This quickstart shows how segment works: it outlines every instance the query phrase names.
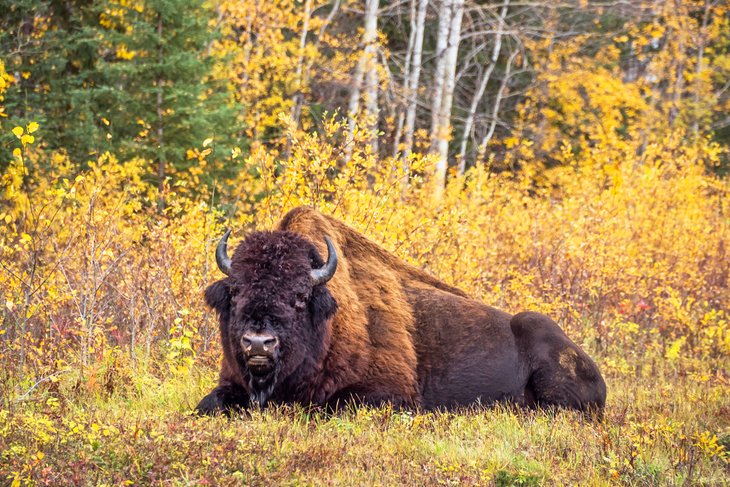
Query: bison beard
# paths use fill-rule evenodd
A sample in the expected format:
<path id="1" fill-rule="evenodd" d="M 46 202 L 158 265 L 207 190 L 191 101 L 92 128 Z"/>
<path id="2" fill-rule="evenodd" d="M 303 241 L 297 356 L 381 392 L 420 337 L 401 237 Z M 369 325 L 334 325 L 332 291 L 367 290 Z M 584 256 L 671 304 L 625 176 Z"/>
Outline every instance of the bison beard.
<path id="1" fill-rule="evenodd" d="M 502 401 L 529 407 L 567 407 L 600 414 L 605 406 L 606 386 L 595 363 L 563 333 L 556 323 L 539 313 L 521 313 L 513 316 L 473 300 L 464 293 L 407 264 L 338 221 L 305 207 L 288 212 L 275 232 L 252 232 L 237 248 L 231 260 L 226 252 L 227 231 L 216 253 L 218 264 L 227 277 L 209 286 L 205 294 L 207 303 L 218 312 L 224 357 L 218 386 L 199 403 L 197 411 L 208 414 L 272 403 L 295 403 L 334 406 L 353 403 L 420 408 L 449 408 Z"/>
<path id="2" fill-rule="evenodd" d="M 274 373 L 271 379 L 264 382 L 258 382 L 253 378 L 249 380 L 250 393 L 249 394 L 250 400 L 260 407 L 265 406 L 276 384 L 276 373 Z"/>
<path id="3" fill-rule="evenodd" d="M 277 383 L 279 364 L 275 362 L 272 370 L 260 375 L 249 374 L 248 381 L 248 389 L 251 402 L 261 407 L 265 406 Z M 245 363 L 245 361 L 239 361 L 239 363 Z"/>

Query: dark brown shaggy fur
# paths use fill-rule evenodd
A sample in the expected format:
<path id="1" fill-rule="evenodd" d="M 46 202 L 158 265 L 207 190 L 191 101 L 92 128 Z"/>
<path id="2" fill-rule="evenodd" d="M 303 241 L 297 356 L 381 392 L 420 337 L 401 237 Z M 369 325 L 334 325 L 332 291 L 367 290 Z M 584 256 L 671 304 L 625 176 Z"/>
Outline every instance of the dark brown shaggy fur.
<path id="1" fill-rule="evenodd" d="M 445 408 L 505 400 L 527 406 L 561 406 L 601 412 L 605 404 L 606 386 L 594 362 L 568 338 L 551 319 L 536 313 L 523 313 L 513 316 L 475 301 L 462 292 L 401 261 L 342 223 L 303 206 L 288 213 L 274 232 L 257 232 L 250 235 L 237 248 L 232 260 L 232 276 L 212 284 L 205 293 L 208 304 L 219 311 L 224 357 L 219 386 L 201 401 L 197 410 L 206 413 L 248 406 L 249 400 L 262 392 L 253 390 L 240 351 L 239 338 L 244 329 L 270 329 L 281 335 L 282 347 L 276 381 L 264 395 L 273 402 L 331 405 L 355 402 L 378 404 L 386 402 L 401 407 Z M 308 275 L 311 269 L 322 266 L 325 253 L 324 234 L 333 241 L 339 257 L 338 271 L 328 283 L 311 288 Z"/>

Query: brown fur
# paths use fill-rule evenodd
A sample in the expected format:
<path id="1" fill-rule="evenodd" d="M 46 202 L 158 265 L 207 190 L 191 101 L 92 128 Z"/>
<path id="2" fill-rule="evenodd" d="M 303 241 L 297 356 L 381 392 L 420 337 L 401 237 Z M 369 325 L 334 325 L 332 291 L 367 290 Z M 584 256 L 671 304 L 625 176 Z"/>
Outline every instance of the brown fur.
<path id="1" fill-rule="evenodd" d="M 605 402 L 605 385 L 595 364 L 547 317 L 532 312 L 513 316 L 470 299 L 467 294 L 405 263 L 344 224 L 309 208 L 301 207 L 287 213 L 270 239 L 289 232 L 299 235 L 318 248 L 311 265 L 321 266 L 321 255 L 328 255 L 322 236 L 328 236 L 334 244 L 339 258 L 338 268 L 333 278 L 324 286 L 336 302 L 336 313 L 323 324 L 324 330 L 319 343 L 325 349 L 311 352 L 321 358 L 304 372 L 304 365 L 281 382 L 272 393 L 271 400 L 333 405 L 353 401 L 377 404 L 386 402 L 405 407 L 449 407 L 506 400 L 524 405 L 566 406 L 582 410 L 601 410 Z M 219 387 L 201 401 L 198 409 L 203 412 L 247 406 L 245 367 L 239 366 L 235 358 L 235 344 L 226 343 L 227 317 L 223 308 L 217 306 L 214 292 L 206 292 L 207 302 L 220 311 L 225 352 Z M 239 248 L 233 258 L 236 277 L 236 260 L 243 249 Z M 274 294 L 290 291 L 272 287 Z"/>

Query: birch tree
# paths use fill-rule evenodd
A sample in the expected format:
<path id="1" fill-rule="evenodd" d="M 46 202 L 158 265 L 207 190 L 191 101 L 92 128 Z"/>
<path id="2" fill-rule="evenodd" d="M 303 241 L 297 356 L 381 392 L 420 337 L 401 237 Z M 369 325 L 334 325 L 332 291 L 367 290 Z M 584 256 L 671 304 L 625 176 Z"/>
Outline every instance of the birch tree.
<path id="1" fill-rule="evenodd" d="M 435 51 L 437 63 L 435 68 L 431 93 L 431 126 L 430 131 L 432 146 L 435 140 L 435 134 L 438 127 L 439 118 L 443 89 L 446 62 L 445 60 L 448 41 L 452 4 L 455 0 L 441 0 L 441 4 L 439 10 L 439 20 L 437 34 L 437 42 Z"/>
<path id="2" fill-rule="evenodd" d="M 469 139 L 472 135 L 475 115 L 479 104 L 483 98 L 486 88 L 489 83 L 499 57 L 501 49 L 506 15 L 509 7 L 509 0 L 505 0 L 498 18 L 494 44 L 492 51 L 489 65 L 484 73 L 474 94 L 465 120 L 459 153 L 457 158 L 459 166 L 458 170 L 460 175 L 464 174 L 466 167 L 466 151 Z"/>
<path id="3" fill-rule="evenodd" d="M 486 149 L 486 147 L 492 138 L 499 120 L 499 110 L 504 97 L 507 86 L 510 80 L 512 66 L 519 51 L 514 51 L 510 56 L 507 62 L 505 73 L 499 88 L 492 108 L 491 117 L 489 128 L 486 134 L 479 145 L 479 150 L 482 154 Z"/>
<path id="4" fill-rule="evenodd" d="M 409 33 L 405 59 L 403 65 L 403 69 L 402 92 L 403 98 L 407 105 L 408 95 L 408 91 L 410 79 L 411 59 L 413 54 L 416 30 L 415 31 L 416 17 L 416 0 L 410 0 L 409 17 L 410 15 L 410 29 Z M 398 115 L 392 147 L 392 157 L 396 159 L 400 146 L 400 141 L 402 134 L 405 117 L 405 108 L 401 107 L 398 111 Z"/>
<path id="5" fill-rule="evenodd" d="M 440 103 L 437 107 L 437 112 L 433 118 L 435 127 L 432 133 L 432 150 L 437 156 L 436 166 L 434 171 L 435 197 L 440 198 L 445 183 L 448 164 L 448 152 L 451 123 L 451 112 L 453 97 L 458 50 L 461 33 L 461 23 L 464 6 L 464 0 L 448 0 L 449 8 L 442 13 L 448 15 L 448 36 L 447 47 L 440 62 L 443 61 L 443 73 L 440 85 L 441 86 Z"/>
<path id="6" fill-rule="evenodd" d="M 299 127 L 302 105 L 304 100 L 303 91 L 304 85 L 303 80 L 304 56 L 304 52 L 306 45 L 306 41 L 309 31 L 309 27 L 312 5 L 312 0 L 306 0 L 303 18 L 303 23 L 299 41 L 299 48 L 296 67 L 295 80 L 296 90 L 293 97 L 294 103 L 291 112 L 291 117 L 296 127 Z M 289 160 L 291 151 L 291 138 L 287 136 L 287 142 L 285 150 L 285 159 Z"/>
<path id="7" fill-rule="evenodd" d="M 373 132 L 372 143 L 373 151 L 377 153 L 378 143 L 377 139 L 378 107 L 378 82 L 376 49 L 377 35 L 377 20 L 379 4 L 379 0 L 367 0 L 364 18 L 364 29 L 362 41 L 364 47 L 363 52 L 357 64 L 353 78 L 353 84 L 348 105 L 349 128 L 348 135 L 348 144 L 346 150 L 346 160 L 350 159 L 352 150 L 351 143 L 354 133 L 356 116 L 359 111 L 361 98 L 364 93 L 365 101 L 365 106 L 368 118 L 373 124 Z M 363 79 L 365 82 L 363 87 Z"/>
<path id="8" fill-rule="evenodd" d="M 416 117 L 418 88 L 420 80 L 423 48 L 424 28 L 428 4 L 428 0 L 418 0 L 418 7 L 412 27 L 414 34 L 413 51 L 410 60 L 410 67 L 406 91 L 407 101 L 406 115 L 405 118 L 403 159 L 405 172 L 408 173 L 407 163 L 408 157 L 412 149 Z"/>
<path id="9" fill-rule="evenodd" d="M 304 67 L 304 51 L 306 46 L 306 42 L 309 31 L 309 26 L 312 7 L 312 0 L 305 0 L 305 5 L 302 24 L 302 28 L 299 41 L 299 48 L 296 66 L 295 81 L 296 90 L 294 96 L 294 103 L 291 115 L 298 127 L 303 100 L 303 94 L 302 92 L 304 84 L 303 75 Z"/>

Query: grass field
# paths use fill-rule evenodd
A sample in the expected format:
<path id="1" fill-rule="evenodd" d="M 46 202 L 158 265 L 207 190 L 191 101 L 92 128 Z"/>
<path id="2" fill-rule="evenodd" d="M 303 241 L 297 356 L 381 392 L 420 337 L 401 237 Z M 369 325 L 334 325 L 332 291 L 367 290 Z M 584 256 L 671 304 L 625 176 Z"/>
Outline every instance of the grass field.
<path id="1" fill-rule="evenodd" d="M 160 379 L 143 370 L 116 376 L 112 369 L 94 385 L 74 372 L 57 375 L 18 400 L 6 386 L 0 417 L 0 470 L 3 484 L 64 485 L 484 485 L 727 485 L 730 478 L 730 400 L 726 378 L 646 370 L 636 376 L 608 376 L 609 400 L 603 423 L 594 423 L 573 412 L 529 412 L 500 407 L 448 413 L 419 413 L 363 408 L 332 416 L 296 407 L 283 407 L 252 411 L 249 416 L 203 418 L 190 414 L 198 399 L 214 384 L 215 370 L 194 370 L 189 374 Z"/>

